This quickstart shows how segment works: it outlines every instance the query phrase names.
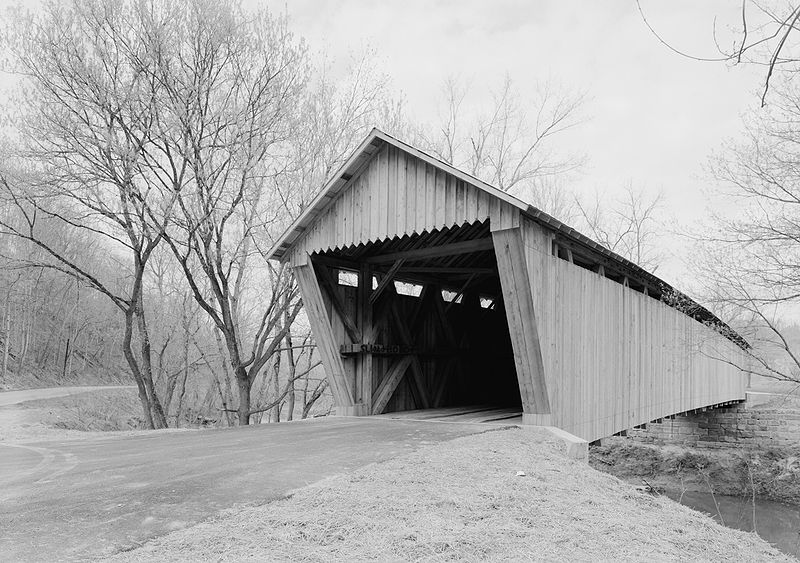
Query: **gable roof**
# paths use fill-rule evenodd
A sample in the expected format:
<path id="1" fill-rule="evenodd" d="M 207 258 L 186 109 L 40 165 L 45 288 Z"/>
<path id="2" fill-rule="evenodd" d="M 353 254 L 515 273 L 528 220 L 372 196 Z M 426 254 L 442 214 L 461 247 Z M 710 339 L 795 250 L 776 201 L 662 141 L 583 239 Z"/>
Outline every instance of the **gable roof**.
<path id="1" fill-rule="evenodd" d="M 499 189 L 379 130 L 374 128 L 340 168 L 326 183 L 308 206 L 279 238 L 267 253 L 267 259 L 282 259 L 293 245 L 349 184 L 350 179 L 354 177 L 365 167 L 384 144 L 389 144 L 520 210 L 521 214 L 554 232 L 560 237 L 607 259 L 630 277 L 659 290 L 661 294 L 670 296 L 670 304 L 699 321 L 712 326 L 719 332 L 743 348 L 750 348 L 745 339 L 708 310 L 658 277 L 586 236 L 543 211 Z"/>

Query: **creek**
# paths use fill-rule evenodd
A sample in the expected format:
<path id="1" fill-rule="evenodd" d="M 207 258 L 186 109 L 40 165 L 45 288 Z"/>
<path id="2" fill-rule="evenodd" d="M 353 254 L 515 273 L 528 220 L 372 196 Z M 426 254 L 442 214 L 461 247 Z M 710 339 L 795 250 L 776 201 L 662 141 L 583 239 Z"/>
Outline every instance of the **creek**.
<path id="1" fill-rule="evenodd" d="M 800 559 L 800 507 L 773 501 L 755 499 L 755 529 L 759 536 L 785 553 Z M 751 499 L 737 496 L 713 495 L 709 493 L 688 491 L 682 494 L 668 490 L 665 494 L 673 500 L 693 509 L 707 514 L 728 527 L 750 532 L 754 530 L 753 521 L 753 505 Z"/>

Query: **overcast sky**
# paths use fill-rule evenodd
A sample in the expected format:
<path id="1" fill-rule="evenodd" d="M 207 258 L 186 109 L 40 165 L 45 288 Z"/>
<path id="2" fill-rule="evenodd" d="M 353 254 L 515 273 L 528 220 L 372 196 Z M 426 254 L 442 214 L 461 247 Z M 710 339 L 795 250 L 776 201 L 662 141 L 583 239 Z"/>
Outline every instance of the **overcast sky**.
<path id="1" fill-rule="evenodd" d="M 580 113 L 586 120 L 559 140 L 565 152 L 585 154 L 589 159 L 579 173 L 568 180 L 577 192 L 592 192 L 597 189 L 613 197 L 629 182 L 649 191 L 664 191 L 667 211 L 673 220 L 689 223 L 701 218 L 707 202 L 700 191 L 709 184 L 702 168 L 711 152 L 739 131 L 741 114 L 759 103 L 758 92 L 763 80 L 763 68 L 698 62 L 677 55 L 660 43 L 644 25 L 634 0 L 581 1 L 547 0 L 405 0 L 401 2 L 358 0 L 266 0 L 271 11 L 289 14 L 293 31 L 305 38 L 312 52 L 343 63 L 366 46 L 375 49 L 382 70 L 392 76 L 392 87 L 405 96 L 409 116 L 423 123 L 435 117 L 444 78 L 454 75 L 471 84 L 478 106 L 508 73 L 522 94 L 534 91 L 538 82 L 550 79 L 569 92 L 583 92 L 587 99 Z M 671 1 L 642 0 L 642 7 L 649 21 L 673 46 L 700 56 L 716 56 L 713 34 L 714 22 L 723 43 L 731 43 L 731 28 L 739 21 L 741 5 L 733 0 Z M 681 281 L 681 262 L 675 258 L 657 272 L 670 281 Z M 672 237 L 663 244 L 677 254 L 685 251 L 685 245 Z M 262 5 L 261 0 L 245 0 L 248 5 Z M 0 0 L 0 8 L 16 2 Z"/>
<path id="2" fill-rule="evenodd" d="M 405 94 L 409 111 L 419 121 L 434 117 L 443 77 L 454 74 L 471 82 L 477 93 L 500 83 L 507 72 L 523 92 L 533 90 L 539 80 L 551 78 L 570 90 L 586 92 L 587 101 L 581 113 L 588 119 L 561 140 L 571 150 L 588 155 L 588 161 L 581 174 L 570 181 L 578 191 L 600 189 L 612 195 L 629 181 L 648 190 L 664 190 L 668 211 L 683 222 L 700 218 L 705 203 L 700 189 L 708 183 L 702 168 L 711 152 L 740 130 L 740 114 L 756 106 L 764 69 L 694 61 L 671 52 L 648 31 L 633 0 L 592 1 L 494 1 L 466 0 L 383 2 L 360 0 L 295 0 L 288 2 L 270 2 L 272 10 L 289 13 L 295 31 L 305 37 L 313 51 L 341 60 L 366 44 L 376 49 L 384 70 L 393 77 L 393 86 Z M 641 1 L 647 19 L 670 43 L 683 50 L 703 56 L 718 56 L 713 39 L 714 21 L 722 41 L 732 41 L 731 29 L 740 16 L 741 5 L 732 1 Z M 668 279 L 679 277 L 673 262 Z M 679 244 L 673 241 L 667 244 L 679 251 Z"/>

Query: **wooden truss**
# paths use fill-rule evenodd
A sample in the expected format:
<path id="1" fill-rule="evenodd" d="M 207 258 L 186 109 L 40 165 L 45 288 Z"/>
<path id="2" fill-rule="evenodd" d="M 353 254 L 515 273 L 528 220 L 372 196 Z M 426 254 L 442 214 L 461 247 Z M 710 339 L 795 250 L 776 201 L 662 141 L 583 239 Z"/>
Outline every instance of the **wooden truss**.
<path id="1" fill-rule="evenodd" d="M 531 296 L 520 227 L 490 232 L 487 227 L 477 230 L 466 225 L 463 230 L 476 237 L 460 241 L 458 228 L 452 231 L 450 239 L 441 236 L 430 245 L 425 241 L 392 252 L 378 252 L 376 247 L 360 255 L 315 255 L 294 269 L 339 414 L 364 415 L 383 413 L 394 399 L 394 409 L 439 407 L 443 405 L 476 354 L 492 352 L 481 349 L 485 343 L 471 341 L 469 329 L 453 321 L 455 313 L 468 314 L 472 324 L 503 315 L 507 321 L 522 406 L 529 422 L 549 424 L 550 409 L 533 301 Z M 414 298 L 398 294 L 394 281 L 412 282 L 422 286 L 419 296 Z M 343 268 L 358 274 L 358 287 L 344 287 L 338 284 L 337 270 Z M 443 298 L 443 288 L 456 295 L 448 302 Z M 491 370 L 487 370 L 486 385 L 492 385 Z M 491 307 L 482 308 L 481 299 L 489 300 Z"/>

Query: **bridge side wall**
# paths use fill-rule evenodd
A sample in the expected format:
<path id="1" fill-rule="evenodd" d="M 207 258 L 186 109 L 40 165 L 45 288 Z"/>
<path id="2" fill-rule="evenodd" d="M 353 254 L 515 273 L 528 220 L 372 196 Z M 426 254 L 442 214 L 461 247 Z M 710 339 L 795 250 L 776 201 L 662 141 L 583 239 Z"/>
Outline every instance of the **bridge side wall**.
<path id="1" fill-rule="evenodd" d="M 676 309 L 597 273 L 552 255 L 552 234 L 525 217 L 522 224 L 527 265 L 537 319 L 553 425 L 591 441 L 669 415 L 718 403 L 745 398 L 746 376 L 734 365 L 746 365 L 743 350 L 713 330 Z"/>

